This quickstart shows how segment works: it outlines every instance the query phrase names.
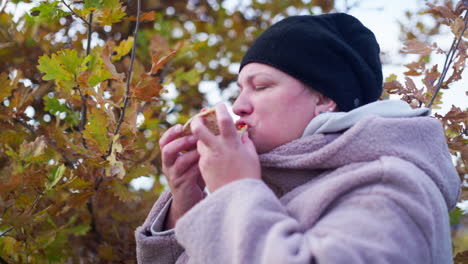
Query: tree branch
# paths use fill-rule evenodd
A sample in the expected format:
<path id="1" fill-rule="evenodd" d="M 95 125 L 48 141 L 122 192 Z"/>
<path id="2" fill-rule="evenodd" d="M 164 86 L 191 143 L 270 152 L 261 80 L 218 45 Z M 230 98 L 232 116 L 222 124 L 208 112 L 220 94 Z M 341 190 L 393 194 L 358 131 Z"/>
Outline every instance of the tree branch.
<path id="1" fill-rule="evenodd" d="M 9 228 L 0 234 L 0 238 L 1 237 L 5 235 L 13 229 L 13 227 L 11 227 Z"/>
<path id="2" fill-rule="evenodd" d="M 95 193 L 92 195 L 87 203 L 87 208 L 89 212 L 91 215 L 91 231 L 93 234 L 97 243 L 100 244 L 102 240 L 102 236 L 97 228 L 97 220 L 96 215 L 94 210 L 95 196 L 97 192 L 102 181 L 102 177 L 98 177 L 96 181 L 94 189 Z"/>
<path id="3" fill-rule="evenodd" d="M 116 128 L 113 135 L 117 135 L 119 132 L 124 119 L 130 95 L 130 88 L 131 80 L 133 69 L 134 62 L 136 54 L 137 38 L 139 27 L 141 7 L 141 0 L 137 0 L 137 10 L 136 23 L 134 32 L 133 37 L 134 37 L 134 41 L 131 53 L 131 60 L 127 76 L 126 88 L 126 92 L 124 100 L 124 102 L 118 122 Z M 111 142 L 109 146 L 109 148 L 107 154 L 103 156 L 103 158 L 107 158 L 112 152 L 113 142 Z"/>
<path id="4" fill-rule="evenodd" d="M 61 1 L 70 11 L 75 16 L 90 27 L 91 25 L 91 23 L 87 21 L 82 17 L 75 12 L 64 0 L 61 0 Z"/>
<path id="5" fill-rule="evenodd" d="M 88 97 L 88 95 L 83 95 L 83 94 L 79 86 L 77 86 L 77 89 L 80 95 L 81 101 L 82 101 L 81 114 L 81 118 L 79 126 L 79 130 L 81 135 L 82 141 L 83 146 L 87 149 L 88 149 L 87 143 L 85 138 L 84 137 L 82 132 L 87 122 L 87 104 L 86 104 Z M 94 11 L 91 11 L 87 25 L 88 25 L 88 37 L 86 51 L 86 56 L 90 55 L 90 51 L 92 32 L 93 12 Z"/>
<path id="6" fill-rule="evenodd" d="M 468 12 L 466 11 L 465 10 L 464 22 L 464 26 L 462 31 L 458 37 L 456 35 L 455 37 L 450 50 L 449 51 L 446 55 L 446 59 L 445 60 L 443 69 L 436 86 L 437 88 L 429 103 L 427 107 L 430 108 L 433 104 L 442 86 L 443 81 L 450 67 L 453 62 L 454 55 L 456 52 L 464 34 L 468 27 Z"/>

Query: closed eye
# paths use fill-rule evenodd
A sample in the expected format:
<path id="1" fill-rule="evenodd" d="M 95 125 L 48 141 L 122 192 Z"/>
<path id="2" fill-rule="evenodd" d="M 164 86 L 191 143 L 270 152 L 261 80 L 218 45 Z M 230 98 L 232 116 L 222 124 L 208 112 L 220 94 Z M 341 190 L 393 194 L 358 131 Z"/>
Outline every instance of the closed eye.
<path id="1" fill-rule="evenodd" d="M 268 87 L 266 86 L 257 86 L 256 85 L 255 90 L 262 90 Z"/>

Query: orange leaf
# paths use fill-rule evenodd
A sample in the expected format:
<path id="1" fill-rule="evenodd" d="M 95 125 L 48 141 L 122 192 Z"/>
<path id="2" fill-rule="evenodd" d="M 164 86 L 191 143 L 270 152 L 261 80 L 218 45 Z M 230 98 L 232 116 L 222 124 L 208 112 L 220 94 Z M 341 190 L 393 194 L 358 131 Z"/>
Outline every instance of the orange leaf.
<path id="1" fill-rule="evenodd" d="M 427 56 L 437 47 L 435 43 L 431 46 L 426 45 L 426 44 L 421 42 L 416 39 L 410 39 L 412 40 L 407 40 L 405 43 L 405 47 L 402 49 L 403 53 L 412 54 L 418 54 L 424 57 Z"/>
<path id="2" fill-rule="evenodd" d="M 175 55 L 177 51 L 176 50 L 172 50 L 169 54 L 159 59 L 157 55 L 153 55 L 152 58 L 152 67 L 149 73 L 146 74 L 151 75 L 152 75 L 156 74 L 159 70 L 160 69 L 166 64 L 169 59 Z"/>
<path id="3" fill-rule="evenodd" d="M 152 12 L 144 12 L 140 14 L 140 22 L 149 21 L 154 21 L 156 17 L 156 12 L 154 11 L 150 11 Z M 125 20 L 130 21 L 136 21 L 136 17 L 134 16 L 130 16 L 125 19 Z"/>
<path id="4" fill-rule="evenodd" d="M 142 74 L 142 79 L 136 86 L 132 86 L 131 89 L 133 95 L 137 100 L 146 101 L 156 101 L 160 100 L 158 98 L 162 89 L 163 89 L 162 85 L 160 83 L 160 78 L 158 77 L 150 78 L 146 78 L 145 74 Z"/>

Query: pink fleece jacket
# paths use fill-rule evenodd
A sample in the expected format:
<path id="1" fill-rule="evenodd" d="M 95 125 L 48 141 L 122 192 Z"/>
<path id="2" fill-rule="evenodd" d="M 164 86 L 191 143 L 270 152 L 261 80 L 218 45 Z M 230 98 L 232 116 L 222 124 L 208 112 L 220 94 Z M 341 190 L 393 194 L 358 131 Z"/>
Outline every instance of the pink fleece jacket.
<path id="1" fill-rule="evenodd" d="M 178 221 L 175 229 L 153 235 L 150 229 L 158 215 L 163 218 L 171 199 L 169 192 L 164 193 L 157 201 L 144 224 L 136 230 L 138 263 L 240 263 L 244 264 L 299 263 L 399 263 L 424 264 L 453 263 L 448 212 L 456 204 L 460 189 L 460 181 L 452 163 L 440 122 L 430 117 L 396 118 L 386 118 L 371 116 L 361 120 L 343 133 L 306 135 L 260 156 L 262 167 L 262 180 L 246 179 L 230 183 L 205 198 Z"/>

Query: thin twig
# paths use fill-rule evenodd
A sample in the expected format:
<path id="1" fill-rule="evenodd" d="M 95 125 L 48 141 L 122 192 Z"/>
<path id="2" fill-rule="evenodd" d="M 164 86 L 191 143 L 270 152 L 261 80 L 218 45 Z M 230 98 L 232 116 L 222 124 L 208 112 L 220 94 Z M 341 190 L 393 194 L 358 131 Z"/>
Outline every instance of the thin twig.
<path id="1" fill-rule="evenodd" d="M 118 122 L 116 128 L 113 135 L 117 135 L 119 132 L 124 119 L 130 95 L 130 87 L 133 68 L 135 57 L 136 55 L 137 37 L 139 26 L 141 8 L 141 4 L 140 1 L 142 0 L 137 0 L 137 10 L 136 23 L 134 32 L 133 37 L 134 37 L 134 41 L 131 54 L 131 60 L 127 76 L 126 91 L 124 102 Z M 111 140 L 107 154 L 103 156 L 103 158 L 107 158 L 110 154 L 111 156 L 113 143 Z"/>
<path id="2" fill-rule="evenodd" d="M 73 12 L 71 13 L 78 18 L 83 22 L 89 26 L 92 25 L 82 17 L 75 12 L 64 0 L 61 0 L 61 2 L 71 11 L 69 12 Z"/>
<path id="3" fill-rule="evenodd" d="M 97 192 L 102 181 L 102 177 L 98 177 L 95 184 L 94 189 L 94 194 L 92 195 L 87 203 L 87 208 L 90 213 L 91 217 L 91 231 L 94 235 L 96 242 L 100 245 L 102 237 L 97 227 L 97 220 L 94 208 L 95 198 L 95 196 Z"/>
<path id="4" fill-rule="evenodd" d="M 83 135 L 83 131 L 87 122 L 87 104 L 86 104 L 88 97 L 88 95 L 83 95 L 83 94 L 79 86 L 77 86 L 77 89 L 80 95 L 81 101 L 82 101 L 81 114 L 81 118 L 79 126 L 79 130 L 81 135 L 82 141 L 82 143 L 85 149 L 89 149 L 88 148 L 86 140 Z M 88 27 L 88 37 L 86 51 L 86 55 L 87 57 L 90 53 L 91 42 L 92 32 L 93 12 L 92 10 L 89 16 Z"/>
<path id="5" fill-rule="evenodd" d="M 442 86 L 443 81 L 450 67 L 453 62 L 454 55 L 456 52 L 464 34 L 468 27 L 468 12 L 465 12 L 464 21 L 464 26 L 462 31 L 458 37 L 456 35 L 455 37 L 450 50 L 449 51 L 446 56 L 446 59 L 444 63 L 444 67 L 440 76 L 437 84 L 437 88 L 429 103 L 427 107 L 430 108 L 433 104 Z"/>
<path id="6" fill-rule="evenodd" d="M 64 164 L 69 167 L 74 167 L 74 162 L 72 161 L 64 154 L 62 152 L 55 143 L 51 140 L 47 138 L 47 143 L 55 150 L 60 154 L 65 161 Z M 25 122 L 19 119 L 15 118 L 13 118 L 13 121 L 19 124 L 24 127 L 32 134 L 37 137 L 41 136 L 34 130 L 34 128 Z"/>
<path id="7" fill-rule="evenodd" d="M 13 227 L 11 227 L 9 228 L 0 234 L 0 238 L 1 237 L 5 235 L 13 229 Z"/>
<path id="8" fill-rule="evenodd" d="M 88 39 L 86 53 L 87 57 L 90 53 L 90 47 L 91 43 L 92 29 L 93 15 L 93 11 L 91 11 L 89 16 L 88 29 Z"/>

